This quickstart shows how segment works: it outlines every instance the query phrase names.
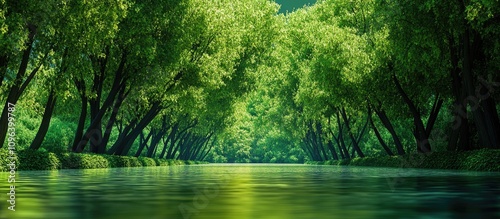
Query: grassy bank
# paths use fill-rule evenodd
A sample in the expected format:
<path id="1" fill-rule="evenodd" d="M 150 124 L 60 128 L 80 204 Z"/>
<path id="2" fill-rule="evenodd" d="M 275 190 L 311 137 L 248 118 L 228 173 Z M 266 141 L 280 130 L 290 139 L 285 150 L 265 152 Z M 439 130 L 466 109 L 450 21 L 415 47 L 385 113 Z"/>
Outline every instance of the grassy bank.
<path id="1" fill-rule="evenodd" d="M 186 161 L 141 157 L 107 155 L 78 153 L 64 153 L 58 154 L 40 150 L 38 151 L 28 150 L 17 151 L 16 170 L 45 170 L 68 169 L 89 169 L 104 168 L 127 167 L 169 166 L 172 165 L 185 165 L 206 163 L 207 162 L 193 161 Z M 8 150 L 3 147 L 0 151 L 0 172 L 10 170 L 8 165 L 11 161 L 8 154 Z"/>
<path id="2" fill-rule="evenodd" d="M 444 152 L 435 152 L 424 154 L 409 154 L 401 156 L 392 156 L 374 157 L 356 158 L 349 160 L 344 160 L 314 161 L 306 162 L 309 164 L 342 165 L 362 166 L 381 167 L 412 168 L 443 169 L 465 170 L 478 171 L 500 171 L 500 150 L 483 149 L 481 150 L 458 152 L 452 152 L 448 151 Z"/>

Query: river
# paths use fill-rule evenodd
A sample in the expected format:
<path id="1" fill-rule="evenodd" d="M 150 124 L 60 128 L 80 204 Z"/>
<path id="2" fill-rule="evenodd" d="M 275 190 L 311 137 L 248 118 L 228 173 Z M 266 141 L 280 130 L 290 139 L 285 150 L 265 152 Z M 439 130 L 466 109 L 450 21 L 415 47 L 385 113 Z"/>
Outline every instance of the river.
<path id="1" fill-rule="evenodd" d="M 9 189 L 8 173 L 0 173 L 0 188 L 3 200 L 0 204 L 0 219 L 130 219 L 134 218 L 157 219 L 301 219 L 399 218 L 500 218 L 500 173 L 386 168 L 325 166 L 290 164 L 210 164 L 206 165 L 81 170 L 39 171 L 22 171 L 17 173 L 15 188 L 16 200 L 15 213 L 7 209 L 11 205 L 7 202 Z"/>

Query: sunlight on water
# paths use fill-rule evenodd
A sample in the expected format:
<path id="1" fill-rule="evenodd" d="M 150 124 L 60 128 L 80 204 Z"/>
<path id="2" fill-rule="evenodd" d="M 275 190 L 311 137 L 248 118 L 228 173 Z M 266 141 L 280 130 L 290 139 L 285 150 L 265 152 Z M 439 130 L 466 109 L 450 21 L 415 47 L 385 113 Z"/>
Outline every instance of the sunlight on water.
<path id="1" fill-rule="evenodd" d="M 8 210 L 9 203 L 5 201 L 0 202 L 0 219 L 43 219 L 48 218 L 105 219 L 109 218 L 186 219 L 230 219 L 239 218 L 244 219 L 265 218 L 274 219 L 297 218 L 301 219 L 320 218 L 494 218 L 500 218 L 500 173 L 492 173 L 428 170 L 297 165 L 231 164 L 212 164 L 207 165 L 86 170 L 36 171 L 18 172 L 16 186 L 16 213 Z M 8 185 L 6 173 L 0 173 L 0 186 L 4 199 L 7 200 Z"/>

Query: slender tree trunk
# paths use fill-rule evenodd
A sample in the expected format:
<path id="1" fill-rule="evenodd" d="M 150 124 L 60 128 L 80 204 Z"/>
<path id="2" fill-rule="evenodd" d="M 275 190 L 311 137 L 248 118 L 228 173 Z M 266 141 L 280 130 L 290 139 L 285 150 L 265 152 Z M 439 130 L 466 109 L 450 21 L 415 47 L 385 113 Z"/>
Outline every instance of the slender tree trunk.
<path id="1" fill-rule="evenodd" d="M 391 134 L 391 138 L 392 137 L 396 147 L 398 155 L 404 155 L 405 153 L 404 147 L 403 146 L 392 124 L 386 114 L 384 110 L 380 110 L 374 109 L 377 115 L 382 123 L 389 132 Z"/>
<path id="2" fill-rule="evenodd" d="M 322 126 L 320 122 L 318 121 L 316 121 L 316 127 L 317 137 L 317 141 L 322 152 L 325 161 L 329 159 L 324 146 L 323 141 L 323 135 Z"/>
<path id="3" fill-rule="evenodd" d="M 422 121 L 420 112 L 414 104 L 412 100 L 411 100 L 403 89 L 399 81 L 396 76 L 397 75 L 393 75 L 392 77 L 397 89 L 399 93 L 402 97 L 404 101 L 409 108 L 411 113 L 412 113 L 415 129 L 415 134 L 417 146 L 417 151 L 420 153 L 426 153 L 431 152 L 431 147 L 428 136 L 426 135 L 426 131 Z"/>
<path id="4" fill-rule="evenodd" d="M 96 125 L 92 133 L 90 143 L 90 152 L 94 153 L 98 153 L 99 149 L 98 148 L 99 146 L 102 142 L 102 125 L 101 121 L 96 121 Z M 97 96 L 95 99 L 91 99 L 89 100 L 90 110 L 90 117 L 91 121 L 97 118 L 100 108 L 100 95 L 102 94 L 97 94 Z"/>
<path id="5" fill-rule="evenodd" d="M 98 151 L 96 151 L 100 154 L 102 154 L 106 153 L 107 149 L 107 145 L 112 132 L 112 130 L 116 121 L 116 118 L 118 114 L 120 108 L 123 102 L 128 95 L 130 91 L 131 90 L 125 91 L 126 87 L 124 86 L 123 86 L 120 91 L 111 112 L 111 114 L 107 124 L 106 127 L 102 141 L 98 146 Z"/>
<path id="6" fill-rule="evenodd" d="M 380 144 L 389 156 L 393 156 L 394 154 L 387 145 L 381 136 L 372 119 L 371 114 L 369 118 L 369 119 L 372 129 L 374 132 Z"/>
<path id="7" fill-rule="evenodd" d="M 166 140 L 165 142 L 164 140 L 164 147 L 160 155 L 160 158 L 163 158 L 166 154 L 167 156 L 168 158 L 170 154 L 171 154 L 174 147 L 174 139 L 177 131 L 179 127 L 179 123 L 178 122 L 173 125 L 170 133 Z M 166 153 L 166 150 L 168 146 L 168 152 Z M 167 143 L 171 142 L 170 143 L 170 144 Z"/>
<path id="8" fill-rule="evenodd" d="M 343 107 L 341 113 L 344 120 L 344 125 L 345 123 L 348 134 L 350 137 L 353 145 L 353 149 L 357 152 L 358 156 L 362 158 L 366 156 L 364 154 L 361 150 L 358 144 L 358 143 L 352 133 L 351 128 L 349 122 L 349 118 L 348 120 L 347 115 L 344 108 Z"/>
<path id="9" fill-rule="evenodd" d="M 315 161 L 321 161 L 322 159 L 317 146 L 314 141 L 314 137 L 312 127 L 309 122 L 308 125 L 308 131 L 307 131 L 305 139 L 306 145 L 310 147 L 312 158 Z"/>
<path id="10" fill-rule="evenodd" d="M 48 131 L 53 113 L 56 103 L 57 99 L 56 92 L 56 85 L 51 85 L 50 89 L 49 94 L 42 119 L 42 121 L 40 125 L 36 135 L 30 146 L 31 149 L 36 150 L 40 148 L 43 141 Z M 63 53 L 62 60 L 58 74 L 56 78 L 54 78 L 55 81 L 59 81 L 61 76 L 65 74 L 67 69 L 66 61 L 68 50 L 69 49 L 65 49 Z M 34 77 L 34 73 L 31 73 L 24 85 L 22 89 L 23 91 L 31 79 Z M 41 66 L 41 62 L 40 64 L 39 66 Z"/>
<path id="11" fill-rule="evenodd" d="M 118 147 L 121 145 L 115 143 L 118 142 L 123 142 L 124 139 L 135 126 L 137 122 L 137 119 L 133 119 L 128 125 L 123 128 L 119 128 L 119 131 L 118 139 L 115 142 L 112 147 L 108 150 L 107 149 L 107 154 L 111 154 L 111 155 L 115 154 L 118 149 Z M 122 126 L 120 122 L 120 124 L 119 127 L 121 127 Z"/>
<path id="12" fill-rule="evenodd" d="M 153 134 L 150 146 L 148 149 L 146 157 L 153 157 L 153 155 L 156 151 L 158 147 L 158 146 L 162 139 L 166 134 L 168 130 L 169 126 L 168 128 L 167 117 L 165 116 L 163 116 L 161 122 L 162 120 L 162 123 L 161 128 L 154 133 Z M 165 149 L 165 144 L 164 146 L 164 151 Z"/>
<path id="13" fill-rule="evenodd" d="M 367 117 L 365 124 L 364 124 L 362 129 L 359 131 L 358 136 L 356 139 L 356 144 L 357 142 L 358 146 L 361 141 L 366 132 L 366 129 L 368 125 L 370 119 L 371 113 L 369 110 Z"/>
<path id="14" fill-rule="evenodd" d="M 48 131 L 53 112 L 56 104 L 57 98 L 54 90 L 53 88 L 50 92 L 45 108 L 41 124 L 40 125 L 36 135 L 30 146 L 30 149 L 37 150 L 39 149 Z"/>
<path id="15" fill-rule="evenodd" d="M 169 148 L 169 153 L 167 153 L 166 158 L 169 159 L 174 159 L 177 152 L 178 152 L 181 145 L 180 141 L 183 137 L 183 136 L 187 134 L 188 133 L 179 133 L 175 136 L 172 136 L 173 138 L 171 142 L 171 151 Z"/>
<path id="16" fill-rule="evenodd" d="M 115 76 L 112 87 L 106 99 L 102 105 L 100 109 L 92 120 L 89 126 L 85 132 L 82 138 L 81 142 L 75 152 L 82 152 L 84 148 L 89 141 L 93 141 L 95 145 L 99 144 L 102 140 L 102 138 L 98 138 L 103 136 L 96 136 L 96 134 L 102 133 L 102 127 L 100 127 L 103 118 L 105 114 L 112 105 L 117 95 L 121 89 L 120 89 L 124 84 L 126 79 L 123 74 L 126 61 L 126 53 L 123 53 L 119 66 L 115 73 Z M 93 138 L 93 136 L 97 138 Z"/>
<path id="17" fill-rule="evenodd" d="M 441 99 L 439 95 L 436 95 L 434 103 L 431 111 L 425 128 L 426 136 L 430 136 L 434 125 L 439 113 L 443 103 L 443 99 Z"/>
<path id="18" fill-rule="evenodd" d="M 11 88 L 10 88 L 8 96 L 0 117 L 0 148 L 2 147 L 6 137 L 8 126 L 8 104 L 16 104 L 19 98 L 23 91 L 22 86 L 23 88 L 23 81 L 28 67 L 28 63 L 30 58 L 31 51 L 33 47 L 34 38 L 36 34 L 37 30 L 36 26 L 27 23 L 27 28 L 29 32 L 28 35 L 28 39 L 25 45 L 26 49 L 23 52 L 20 65 L 17 73 L 16 78 Z"/>
<path id="19" fill-rule="evenodd" d="M 341 144 L 339 139 L 340 137 L 336 137 L 336 136 L 332 134 L 334 139 L 335 140 L 339 150 L 339 153 L 341 157 L 341 159 L 345 159 L 345 158 Z M 338 135 L 340 136 L 340 134 Z"/>
<path id="20" fill-rule="evenodd" d="M 158 145 L 161 140 L 162 136 L 165 135 L 166 131 L 163 130 L 165 129 L 160 129 L 162 130 L 158 130 L 154 133 L 153 134 L 150 145 L 147 151 L 146 156 L 147 157 L 153 157 L 153 153 L 155 152 Z"/>
<path id="21" fill-rule="evenodd" d="M 309 156 L 313 161 L 317 161 L 317 159 L 312 151 L 312 150 L 309 144 L 310 144 L 308 139 L 307 138 L 303 138 L 303 143 L 301 144 L 304 151 L 308 154 L 309 154 Z"/>
<path id="22" fill-rule="evenodd" d="M 9 59 L 7 55 L 0 55 L 0 87 L 2 87 L 5 76 L 7 72 L 7 70 Z M 1 148 L 1 144 L 0 146 Z"/>
<path id="23" fill-rule="evenodd" d="M 201 151 L 203 151 L 204 148 L 207 147 L 208 144 L 214 133 L 212 130 L 210 133 L 209 133 L 205 136 L 201 138 L 200 144 L 195 151 L 193 155 L 192 160 L 196 160 L 199 159 L 200 156 L 199 155 Z"/>
<path id="24" fill-rule="evenodd" d="M 337 119 L 337 123 L 339 128 L 339 135 L 338 140 L 340 143 L 341 150 L 340 150 L 343 157 L 343 159 L 351 159 L 350 154 L 349 156 L 349 152 L 347 149 L 344 138 L 344 132 L 343 126 L 341 122 L 340 115 L 341 114 L 337 111 L 336 115 Z"/>
<path id="25" fill-rule="evenodd" d="M 140 140 L 139 147 L 134 156 L 137 157 L 139 157 L 141 154 L 143 150 L 146 146 L 153 134 L 153 130 L 149 132 L 147 137 L 145 137 L 143 132 L 141 130 L 140 136 Z"/>
<path id="26" fill-rule="evenodd" d="M 167 159 L 173 159 L 178 151 L 180 147 L 181 144 L 176 143 L 181 139 L 187 134 L 188 130 L 196 126 L 198 122 L 199 121 L 195 120 L 190 124 L 189 124 L 183 129 L 179 131 L 177 128 L 175 135 L 172 135 L 171 137 L 170 143 L 171 145 L 168 152 L 166 156 Z M 179 122 L 178 121 L 178 126 L 180 126 Z"/>
<path id="27" fill-rule="evenodd" d="M 335 160 L 339 160 L 339 158 L 332 141 L 331 138 L 326 137 L 328 138 L 328 140 L 327 145 L 332 155 L 332 158 Z M 332 138 L 336 138 L 331 129 L 331 127 L 330 116 L 328 119 L 328 129 L 327 136 L 328 134 L 329 132 L 332 136 Z M 337 142 L 338 144 L 338 141 Z"/>
<path id="28" fill-rule="evenodd" d="M 188 145 L 187 143 L 191 137 L 192 133 L 190 132 L 188 132 L 180 138 L 178 145 L 179 149 L 179 153 L 175 159 L 183 159 L 184 155 L 185 155 L 185 151 L 187 150 Z"/>
<path id="29" fill-rule="evenodd" d="M 126 155 L 129 151 L 134 142 L 142 131 L 155 117 L 161 110 L 160 104 L 158 103 L 154 103 L 143 118 L 140 121 L 137 125 L 137 126 L 132 129 L 130 133 L 125 136 L 122 141 L 119 141 L 115 142 L 115 145 L 118 145 L 115 153 L 119 155 Z"/>
<path id="30" fill-rule="evenodd" d="M 75 79 L 75 84 L 77 88 L 77 89 L 80 93 L 81 103 L 81 109 L 77 127 L 71 150 L 72 151 L 76 151 L 77 147 L 78 148 L 82 138 L 87 114 L 87 106 L 88 102 L 87 96 L 85 93 L 85 84 L 83 80 Z"/>
<path id="31" fill-rule="evenodd" d="M 334 160 L 339 160 L 338 156 L 331 140 L 330 141 L 329 139 L 327 144 L 330 151 Z"/>
<path id="32" fill-rule="evenodd" d="M 207 153 L 204 153 L 200 159 L 200 161 L 201 161 L 205 160 L 206 156 L 207 156 L 214 146 L 216 141 L 217 141 L 216 138 L 214 138 L 211 143 L 210 146 L 206 152 Z"/>

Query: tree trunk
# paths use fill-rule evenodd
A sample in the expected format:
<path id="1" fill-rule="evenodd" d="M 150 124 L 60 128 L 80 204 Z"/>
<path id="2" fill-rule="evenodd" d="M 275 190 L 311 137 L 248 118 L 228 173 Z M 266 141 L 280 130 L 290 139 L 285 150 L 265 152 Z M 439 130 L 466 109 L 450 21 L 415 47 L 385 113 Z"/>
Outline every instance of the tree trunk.
<path id="1" fill-rule="evenodd" d="M 36 34 L 37 29 L 35 25 L 28 24 L 27 28 L 29 32 L 28 35 L 28 39 L 25 45 L 26 49 L 24 50 L 19 68 L 14 83 L 10 89 L 9 93 L 0 117 L 0 148 L 2 148 L 6 137 L 8 126 L 8 105 L 11 104 L 15 105 L 23 91 L 21 88 L 23 87 L 23 82 L 27 69 L 30 58 L 31 51 L 33 47 L 34 38 Z"/>
<path id="2" fill-rule="evenodd" d="M 338 156 L 331 140 L 330 141 L 329 139 L 327 144 L 330 151 L 334 160 L 339 160 Z"/>
<path id="3" fill-rule="evenodd" d="M 212 141 L 212 142 L 209 147 L 206 153 L 203 153 L 205 154 L 201 156 L 200 161 L 206 160 L 205 159 L 206 157 L 214 146 L 216 141 L 216 136 Z"/>
<path id="4" fill-rule="evenodd" d="M 82 152 L 86 145 L 90 141 L 94 141 L 93 145 L 97 145 L 103 140 L 100 138 L 92 138 L 95 137 L 100 137 L 93 133 L 102 133 L 102 129 L 100 126 L 103 118 L 105 114 L 112 105 L 117 95 L 121 89 L 120 89 L 125 83 L 125 78 L 123 74 L 126 61 L 126 53 L 122 53 L 122 57 L 118 68 L 115 73 L 115 76 L 112 87 L 106 99 L 99 110 L 94 117 L 91 122 L 89 126 L 82 137 L 81 142 L 75 151 L 76 152 Z"/>
<path id="5" fill-rule="evenodd" d="M 163 128 L 160 130 L 158 130 L 154 133 L 153 134 L 150 145 L 147 151 L 146 156 L 147 157 L 153 157 L 154 152 L 155 152 L 157 147 L 163 136 L 164 134 L 165 136 L 166 132 Z"/>
<path id="6" fill-rule="evenodd" d="M 45 108 L 41 124 L 40 125 L 36 135 L 30 146 L 30 149 L 37 150 L 39 149 L 48 131 L 53 112 L 56 104 L 56 97 L 54 89 L 53 88 L 50 92 Z"/>
<path id="7" fill-rule="evenodd" d="M 489 94 L 479 97 L 476 93 L 476 88 L 474 85 L 474 63 L 478 57 L 482 57 L 482 39 L 479 37 L 474 37 L 471 39 L 471 31 L 467 23 L 463 36 L 464 41 L 463 44 L 463 72 L 462 70 L 463 80 L 467 96 L 466 101 L 471 108 L 474 122 L 478 131 L 479 143 L 482 147 L 495 148 L 500 148 L 500 124 L 494 99 Z M 484 92 L 485 88 L 486 87 L 482 86 L 478 89 Z M 475 51 L 471 49 L 475 47 Z"/>
<path id="8" fill-rule="evenodd" d="M 396 76 L 397 75 L 393 75 L 392 77 L 397 89 L 399 93 L 402 97 L 404 101 L 409 108 L 412 115 L 415 128 L 415 134 L 417 146 L 417 151 L 420 153 L 426 153 L 431 152 L 431 147 L 428 136 L 426 135 L 426 131 L 422 121 L 420 112 L 414 104 L 412 100 L 411 100 L 403 89 L 399 81 Z"/>
<path id="9" fill-rule="evenodd" d="M 330 137 L 329 139 L 327 136 L 328 140 L 327 145 L 331 153 L 334 160 L 339 160 L 339 158 L 332 141 Z M 331 129 L 331 127 L 330 116 L 328 119 L 328 132 L 326 133 L 330 133 L 332 136 L 333 139 L 334 137 L 337 142 L 338 145 L 338 140 L 334 134 Z"/>
<path id="10" fill-rule="evenodd" d="M 338 128 L 339 126 L 339 131 L 338 142 L 340 143 L 339 145 L 341 148 L 341 154 L 343 159 L 351 159 L 349 153 L 345 144 L 344 135 L 343 131 L 344 131 L 342 127 L 343 127 L 341 121 L 340 117 L 339 112 L 336 113 Z"/>
<path id="11" fill-rule="evenodd" d="M 209 133 L 204 137 L 202 137 L 202 142 L 199 143 L 202 145 L 199 145 L 193 155 L 193 156 L 192 160 L 196 160 L 200 158 L 199 154 L 200 154 L 201 150 L 202 152 L 204 148 L 207 147 L 210 140 L 215 132 L 213 131 L 212 131 Z"/>
<path id="12" fill-rule="evenodd" d="M 374 132 L 380 144 L 389 156 L 393 156 L 394 154 L 387 145 L 381 136 L 372 119 L 371 114 L 369 118 L 369 119 L 372 129 Z"/>
<path id="13" fill-rule="evenodd" d="M 119 132 L 118 138 L 110 149 L 107 150 L 107 154 L 111 154 L 111 155 L 115 154 L 117 150 L 120 145 L 115 143 L 118 142 L 123 142 L 124 139 L 134 127 L 136 125 L 137 119 L 134 118 L 128 125 L 123 128 L 121 128 L 120 127 L 122 127 L 122 123 L 120 123 L 119 128 Z"/>
<path id="14" fill-rule="evenodd" d="M 7 70 L 9 59 L 7 55 L 0 55 L 0 86 L 1 88 L 6 74 L 7 72 Z M 0 146 L 1 148 L 1 143 Z"/>
<path id="15" fill-rule="evenodd" d="M 77 147 L 78 148 L 82 138 L 87 114 L 87 106 L 88 102 L 87 96 L 85 93 L 85 85 L 84 80 L 75 79 L 75 84 L 77 89 L 80 93 L 81 103 L 81 109 L 77 127 L 75 134 L 71 151 L 76 151 Z"/>
<path id="16" fill-rule="evenodd" d="M 452 80 L 452 91 L 454 98 L 453 104 L 454 108 L 452 112 L 453 120 L 448 140 L 447 150 L 451 151 L 462 150 L 470 150 L 472 145 L 469 128 L 469 119 L 467 115 L 467 109 L 462 103 L 466 98 L 466 92 L 463 88 L 461 73 L 461 69 L 459 65 L 460 60 L 459 56 L 460 54 L 453 36 L 451 33 L 448 41 L 449 43 L 450 58 L 452 67 L 450 69 L 450 76 Z"/>
<path id="17" fill-rule="evenodd" d="M 345 123 L 348 134 L 350 137 L 353 145 L 353 149 L 357 152 L 358 156 L 362 158 L 366 156 L 364 154 L 361 150 L 358 144 L 358 143 L 354 137 L 350 127 L 349 120 L 345 111 L 345 108 L 342 108 L 341 113 L 344 120 L 344 125 Z"/>
<path id="18" fill-rule="evenodd" d="M 440 98 L 440 95 L 436 95 L 434 103 L 431 111 L 425 128 L 426 136 L 430 136 L 434 125 L 439 113 L 443 103 L 443 99 Z"/>
<path id="19" fill-rule="evenodd" d="M 159 158 L 163 158 L 164 156 L 169 155 L 171 154 L 174 146 L 174 139 L 177 131 L 179 127 L 179 123 L 177 122 L 172 126 L 171 131 L 167 138 L 164 142 L 164 147 L 159 157 Z M 168 151 L 166 154 L 166 150 L 168 146 Z M 170 145 L 167 144 L 170 142 Z"/>
<path id="20" fill-rule="evenodd" d="M 367 127 L 371 116 L 371 112 L 369 110 L 367 117 L 365 124 L 364 124 L 362 129 L 361 130 L 358 134 L 358 137 L 356 138 L 356 142 L 359 146 L 360 141 L 361 143 L 362 138 L 365 134 L 366 130 Z"/>
<path id="21" fill-rule="evenodd" d="M 374 109 L 377 115 L 381 121 L 383 125 L 384 125 L 391 135 L 395 144 L 398 154 L 399 155 L 404 155 L 405 153 L 404 147 L 403 146 L 392 124 L 386 114 L 384 110 L 380 110 Z"/>
<path id="22" fill-rule="evenodd" d="M 113 107 L 112 110 L 110 117 L 108 120 L 102 141 L 98 146 L 98 151 L 96 151 L 100 154 L 102 154 L 106 153 L 107 148 L 106 148 L 110 138 L 112 130 L 116 121 L 116 118 L 118 114 L 120 108 L 124 100 L 128 95 L 130 91 L 131 90 L 125 91 L 126 87 L 124 86 L 123 86 L 120 91 Z"/>
<path id="23" fill-rule="evenodd" d="M 115 154 L 120 155 L 127 155 L 131 147 L 135 140 L 146 126 L 150 123 L 161 110 L 160 104 L 158 102 L 153 104 L 146 114 L 134 128 L 124 137 L 122 141 L 119 141 L 115 142 L 115 145 L 118 145 Z"/>
<path id="24" fill-rule="evenodd" d="M 176 134 L 174 135 L 172 135 L 172 137 L 170 141 L 171 147 L 170 145 L 169 151 L 166 156 L 167 159 L 173 159 L 178 151 L 180 147 L 180 144 L 176 143 L 181 139 L 184 138 L 188 131 L 190 129 L 196 126 L 198 122 L 199 121 L 195 120 L 190 124 L 189 124 L 183 129 L 179 131 L 180 130 L 176 130 Z M 178 123 L 180 127 L 180 122 L 178 122 Z M 186 117 L 187 119 L 187 114 Z"/>
<path id="25" fill-rule="evenodd" d="M 137 157 L 139 157 L 141 154 L 143 150 L 147 145 L 147 144 L 152 136 L 153 132 L 153 131 L 154 130 L 150 131 L 147 137 L 144 137 L 144 133 L 141 131 L 140 136 L 140 140 L 139 147 L 134 156 Z"/>

